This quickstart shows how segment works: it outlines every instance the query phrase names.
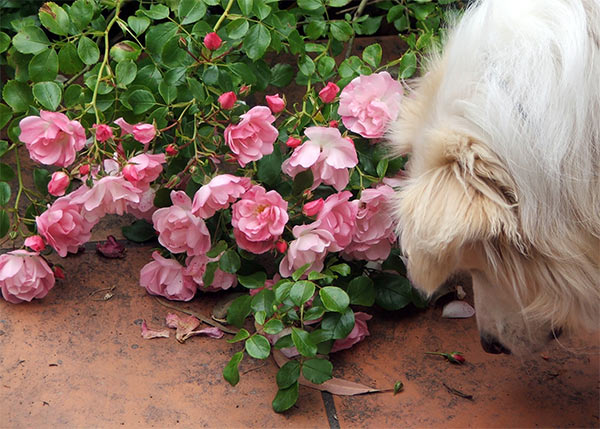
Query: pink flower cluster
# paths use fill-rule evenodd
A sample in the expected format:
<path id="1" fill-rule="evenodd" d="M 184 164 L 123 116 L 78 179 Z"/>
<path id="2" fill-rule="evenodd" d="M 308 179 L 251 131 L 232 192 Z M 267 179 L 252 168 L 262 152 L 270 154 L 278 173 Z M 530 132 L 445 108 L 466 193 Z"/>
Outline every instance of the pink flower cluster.
<path id="1" fill-rule="evenodd" d="M 28 302 L 35 298 L 41 299 L 46 296 L 55 283 L 55 277 L 53 272 L 46 262 L 38 253 L 28 252 L 24 250 L 16 250 L 0 255 L 0 290 L 5 300 L 12 303 Z"/>
<path id="2" fill-rule="evenodd" d="M 231 124 L 226 128 L 224 133 L 226 142 L 242 167 L 246 166 L 249 162 L 256 161 L 273 152 L 273 144 L 276 140 L 278 136 L 278 130 L 271 124 L 276 120 L 267 106 L 256 106 L 241 116 L 241 121 L 236 125 Z"/>

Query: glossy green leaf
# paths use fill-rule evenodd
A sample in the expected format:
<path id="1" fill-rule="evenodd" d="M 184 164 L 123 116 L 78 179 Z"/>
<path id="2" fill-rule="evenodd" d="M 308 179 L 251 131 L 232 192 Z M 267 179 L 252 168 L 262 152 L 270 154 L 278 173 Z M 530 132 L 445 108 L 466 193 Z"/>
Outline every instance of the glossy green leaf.
<path id="1" fill-rule="evenodd" d="M 323 304 L 328 310 L 338 312 L 343 312 L 347 309 L 350 302 L 350 299 L 348 295 L 345 291 L 338 287 L 332 286 L 322 287 L 319 293 Z"/>
<path id="2" fill-rule="evenodd" d="M 71 20 L 79 30 L 83 31 L 89 24 L 93 18 L 95 7 L 95 2 L 92 0 L 77 0 L 72 3 L 69 9 L 69 15 Z"/>
<path id="3" fill-rule="evenodd" d="M 241 328 L 235 335 L 232 339 L 227 340 L 228 343 L 234 343 L 239 342 L 245 340 L 250 337 L 250 336 L 249 332 L 245 329 Z"/>
<path id="4" fill-rule="evenodd" d="M 125 60 L 117 64 L 115 68 L 115 73 L 117 85 L 124 88 L 128 85 L 135 80 L 137 73 L 137 67 L 135 62 L 130 60 Z"/>
<path id="5" fill-rule="evenodd" d="M 370 65 L 374 68 L 378 67 L 381 61 L 382 57 L 382 49 L 379 43 L 374 44 L 370 45 L 363 50 L 362 58 L 366 63 Z"/>
<path id="6" fill-rule="evenodd" d="M 235 299 L 231 304 L 228 310 L 227 315 L 227 322 L 232 325 L 241 328 L 246 318 L 251 312 L 251 305 L 252 297 L 248 295 L 244 295 Z"/>
<path id="7" fill-rule="evenodd" d="M 73 107 L 81 103 L 81 97 L 83 88 L 79 85 L 75 84 L 71 84 L 65 91 L 63 97 L 63 102 L 66 107 Z"/>
<path id="8" fill-rule="evenodd" d="M 97 63 L 100 57 L 100 52 L 98 47 L 96 43 L 86 36 L 82 36 L 78 43 L 77 51 L 80 58 L 86 65 L 91 65 Z"/>
<path id="9" fill-rule="evenodd" d="M 127 17 L 127 22 L 130 28 L 134 31 L 137 36 L 141 35 L 149 26 L 151 21 L 147 17 L 143 16 L 132 16 Z"/>
<path id="10" fill-rule="evenodd" d="M 244 276 L 245 275 L 238 275 L 237 277 L 240 284 L 245 287 L 249 289 L 254 289 L 259 288 L 264 286 L 267 278 L 266 273 L 262 271 L 258 271 L 252 274 Z"/>
<path id="11" fill-rule="evenodd" d="M 5 205 L 10 201 L 11 193 L 11 189 L 9 184 L 5 182 L 0 182 L 0 206 L 4 206 Z"/>
<path id="12" fill-rule="evenodd" d="M 9 217 L 7 213 L 3 208 L 1 211 L 0 209 L 0 238 L 4 238 L 8 232 L 10 228 L 10 221 Z"/>
<path id="13" fill-rule="evenodd" d="M 0 53 L 5 52 L 8 48 L 10 46 L 11 40 L 10 36 L 7 33 L 0 31 Z"/>
<path id="14" fill-rule="evenodd" d="M 270 319 L 265 325 L 264 323 L 263 329 L 265 333 L 273 335 L 280 333 L 284 328 L 284 324 L 278 319 Z"/>
<path id="15" fill-rule="evenodd" d="M 246 340 L 245 344 L 245 348 L 249 355 L 257 359 L 265 359 L 269 357 L 271 349 L 270 343 L 264 336 L 260 335 L 254 335 Z"/>
<path id="16" fill-rule="evenodd" d="M 317 352 L 317 348 L 315 344 L 311 340 L 309 337 L 309 333 L 299 328 L 293 327 L 291 332 L 293 342 L 297 349 L 299 353 L 306 357 L 314 357 Z"/>
<path id="17" fill-rule="evenodd" d="M 333 37 L 337 40 L 344 42 L 348 41 L 352 36 L 354 32 L 351 26 L 345 21 L 337 20 L 331 22 L 330 26 L 330 30 Z"/>
<path id="18" fill-rule="evenodd" d="M 142 89 L 138 89 L 130 93 L 128 97 L 128 101 L 131 105 L 135 114 L 140 114 L 145 112 L 149 110 L 156 105 L 155 99 L 151 92 L 147 90 Z"/>
<path id="19" fill-rule="evenodd" d="M 20 30 L 13 38 L 13 45 L 16 49 L 18 51 L 25 54 L 36 54 L 43 51 L 51 45 L 51 44 L 46 35 L 39 27 L 31 26 L 27 26 Z"/>
<path id="20" fill-rule="evenodd" d="M 0 181 L 3 181 L 8 182 L 14 179 L 15 175 L 14 171 L 10 165 L 4 163 L 0 163 Z"/>
<path id="21" fill-rule="evenodd" d="M 259 23 L 252 26 L 245 37 L 242 46 L 248 57 L 252 60 L 256 60 L 263 57 L 271 41 L 271 35 L 268 29 L 262 24 Z"/>
<path id="22" fill-rule="evenodd" d="M 318 0 L 298 0 L 298 6 L 303 9 L 310 11 L 314 11 L 322 7 L 323 5 L 322 1 Z"/>
<path id="23" fill-rule="evenodd" d="M 287 410 L 293 406 L 297 402 L 298 396 L 298 382 L 295 382 L 289 387 L 285 389 L 279 389 L 272 403 L 273 410 L 279 413 L 283 412 Z"/>
<path id="24" fill-rule="evenodd" d="M 32 92 L 30 87 L 22 82 L 18 82 L 14 80 L 9 80 L 4 86 L 2 92 L 2 96 L 5 102 L 16 112 L 23 112 L 28 109 L 33 100 Z"/>
<path id="25" fill-rule="evenodd" d="M 297 382 L 300 375 L 300 365 L 298 361 L 294 360 L 290 360 L 283 365 L 281 367 L 278 371 L 276 376 L 276 380 L 277 384 L 280 389 L 285 389 L 289 387 L 293 384 Z"/>
<path id="26" fill-rule="evenodd" d="M 330 331 L 333 339 L 342 339 L 348 336 L 352 330 L 355 322 L 354 313 L 351 308 L 348 307 L 343 313 L 328 313 L 325 315 L 321 324 L 322 329 Z"/>
<path id="27" fill-rule="evenodd" d="M 299 58 L 298 62 L 298 66 L 300 71 L 301 72 L 307 76 L 311 76 L 315 71 L 315 65 L 312 59 L 307 55 L 304 55 Z"/>
<path id="28" fill-rule="evenodd" d="M 83 69 L 84 65 L 78 55 L 76 46 L 72 43 L 67 43 L 62 46 L 58 53 L 58 57 L 59 67 L 60 72 L 67 75 L 73 75 L 79 72 Z"/>
<path id="29" fill-rule="evenodd" d="M 123 41 L 113 45 L 110 49 L 110 57 L 118 63 L 122 61 L 129 60 L 133 61 L 137 60 L 141 52 L 141 47 L 136 43 L 132 41 Z"/>
<path id="30" fill-rule="evenodd" d="M 292 287 L 289 294 L 290 298 L 295 305 L 301 306 L 305 303 L 314 295 L 315 289 L 315 284 L 309 281 L 297 281 Z"/>
<path id="31" fill-rule="evenodd" d="M 260 311 L 264 311 L 269 318 L 273 313 L 273 306 L 275 299 L 275 295 L 273 291 L 269 289 L 263 289 L 254 296 L 251 303 L 251 308 L 256 312 Z"/>
<path id="32" fill-rule="evenodd" d="M 291 65 L 287 64 L 276 64 L 272 70 L 271 84 L 277 87 L 284 87 L 290 84 L 293 78 L 295 71 Z M 260 174 L 260 168 L 259 171 Z"/>
<path id="33" fill-rule="evenodd" d="M 236 273 L 239 269 L 241 265 L 241 261 L 238 254 L 235 250 L 231 249 L 225 252 L 221 257 L 219 263 L 220 268 L 224 271 L 228 273 Z"/>
<path id="34" fill-rule="evenodd" d="M 42 25 L 54 34 L 66 36 L 70 27 L 70 21 L 69 16 L 62 7 L 53 2 L 46 2 L 40 7 L 38 16 Z"/>
<path id="35" fill-rule="evenodd" d="M 142 243 L 156 238 L 157 234 L 152 225 L 144 220 L 136 220 L 130 225 L 122 227 L 122 232 L 125 237 L 129 240 L 138 243 Z"/>
<path id="36" fill-rule="evenodd" d="M 250 17 L 251 14 L 253 9 L 253 0 L 237 0 L 237 2 L 244 16 L 249 17 Z"/>
<path id="37" fill-rule="evenodd" d="M 375 290 L 373 282 L 368 276 L 361 276 L 356 278 L 355 278 L 349 283 L 347 291 L 348 295 L 350 298 L 350 303 L 355 305 L 372 306 L 375 301 Z"/>
<path id="38" fill-rule="evenodd" d="M 181 0 L 178 7 L 178 16 L 181 21 L 181 25 L 185 25 L 193 23 L 203 18 L 206 13 L 207 8 L 202 0 Z"/>
<path id="39" fill-rule="evenodd" d="M 51 178 L 51 174 L 48 170 L 41 168 L 35 168 L 33 172 L 34 185 L 39 192 L 43 195 L 48 195 L 48 191 L 47 186 Z"/>
<path id="40" fill-rule="evenodd" d="M 209 252 L 207 252 L 206 256 L 210 258 L 215 258 L 225 251 L 226 250 L 228 246 L 226 242 L 223 240 L 221 240 L 215 244 Z"/>
<path id="41" fill-rule="evenodd" d="M 332 378 L 332 374 L 333 366 L 331 362 L 325 359 L 316 358 L 314 359 L 309 359 L 305 361 L 302 366 L 302 373 L 305 378 L 311 382 L 317 384 L 321 384 L 326 381 Z"/>
<path id="42" fill-rule="evenodd" d="M 409 281 L 404 277 L 385 273 L 376 277 L 375 287 L 376 289 L 376 303 L 383 308 L 387 310 L 398 310 L 403 308 L 412 302 L 412 288 Z"/>
<path id="43" fill-rule="evenodd" d="M 154 4 L 147 10 L 141 9 L 142 13 L 150 18 L 154 20 L 160 20 L 169 17 L 169 9 L 167 6 L 160 4 Z"/>
<path id="44" fill-rule="evenodd" d="M 235 19 L 225 26 L 225 30 L 229 38 L 235 40 L 239 39 L 245 36 L 248 31 L 249 27 L 249 22 L 245 19 Z"/>
<path id="45" fill-rule="evenodd" d="M 4 128 L 9 121 L 11 120 L 12 116 L 12 111 L 8 106 L 4 104 L 0 104 L 0 129 Z M 3 151 L 0 155 L 1 157 L 3 153 Z"/>
<path id="46" fill-rule="evenodd" d="M 235 386 L 239 381 L 239 365 L 243 357 L 244 353 L 240 351 L 234 354 L 228 363 L 225 367 L 223 371 L 223 377 L 230 385 Z"/>
<path id="47" fill-rule="evenodd" d="M 51 48 L 41 52 L 33 57 L 29 64 L 29 79 L 35 82 L 47 81 L 51 81 L 55 79 L 58 73 L 59 65 L 58 55 L 54 49 Z"/>
<path id="48" fill-rule="evenodd" d="M 402 57 L 399 64 L 399 79 L 405 79 L 411 77 L 415 73 L 416 69 L 416 56 L 414 52 L 406 52 Z"/>
<path id="49" fill-rule="evenodd" d="M 168 84 L 168 83 L 164 81 L 159 84 L 159 92 L 166 104 L 171 104 L 177 98 L 178 90 L 176 86 Z"/>
<path id="50" fill-rule="evenodd" d="M 53 82 L 39 82 L 33 85 L 33 93 L 34 97 L 42 106 L 51 111 L 55 111 L 59 105 L 62 98 L 62 89 L 57 83 L 52 81 Z"/>

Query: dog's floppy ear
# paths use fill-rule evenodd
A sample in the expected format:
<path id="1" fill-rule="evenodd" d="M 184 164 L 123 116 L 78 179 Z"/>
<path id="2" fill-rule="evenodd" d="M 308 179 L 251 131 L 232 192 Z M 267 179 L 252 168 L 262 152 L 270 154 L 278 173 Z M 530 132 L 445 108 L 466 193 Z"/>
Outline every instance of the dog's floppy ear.
<path id="1" fill-rule="evenodd" d="M 432 293 L 455 271 L 466 268 L 460 266 L 463 250 L 485 240 L 509 240 L 514 243 L 520 241 L 517 229 L 517 222 L 514 206 L 516 199 L 512 182 L 496 156 L 484 145 L 467 136 L 451 131 L 436 131 L 427 136 L 427 144 L 413 155 L 412 177 L 398 194 L 397 211 L 400 222 L 401 245 L 409 259 L 409 271 L 412 281 L 427 292 Z"/>

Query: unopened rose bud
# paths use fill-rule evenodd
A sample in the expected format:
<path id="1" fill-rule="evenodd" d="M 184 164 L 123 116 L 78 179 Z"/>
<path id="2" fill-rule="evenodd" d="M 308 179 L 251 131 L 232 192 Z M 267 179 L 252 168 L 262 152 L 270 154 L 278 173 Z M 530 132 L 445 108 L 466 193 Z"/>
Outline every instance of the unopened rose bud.
<path id="1" fill-rule="evenodd" d="M 45 249 L 45 244 L 42 237 L 38 235 L 34 235 L 36 236 L 31 236 L 26 238 L 24 244 L 36 252 L 39 252 Z"/>
<path id="2" fill-rule="evenodd" d="M 276 95 L 268 95 L 265 97 L 268 105 L 272 112 L 274 113 L 278 113 L 285 109 L 285 104 L 286 104 L 284 99 L 279 96 L 279 94 L 274 94 Z"/>
<path id="3" fill-rule="evenodd" d="M 180 36 L 179 41 L 180 46 L 185 47 L 187 47 L 187 40 L 186 42 L 185 38 L 181 37 Z"/>
<path id="4" fill-rule="evenodd" d="M 178 148 L 174 144 L 170 144 L 166 146 L 165 150 L 166 154 L 170 156 L 174 156 L 177 155 L 178 151 Z"/>
<path id="5" fill-rule="evenodd" d="M 232 109 L 235 104 L 237 100 L 237 96 L 234 92 L 230 91 L 230 92 L 223 93 L 222 95 L 218 97 L 218 101 L 221 108 L 225 110 L 229 110 Z"/>
<path id="6" fill-rule="evenodd" d="M 286 145 L 292 149 L 298 147 L 302 142 L 300 139 L 292 137 L 289 137 L 287 141 L 286 140 Z"/>
<path id="7" fill-rule="evenodd" d="M 451 352 L 447 357 L 448 360 L 453 363 L 459 364 L 463 364 L 466 360 L 464 356 L 458 352 Z"/>
<path id="8" fill-rule="evenodd" d="M 287 242 L 281 239 L 275 243 L 275 247 L 279 253 L 285 253 L 288 247 L 288 246 Z"/>
<path id="9" fill-rule="evenodd" d="M 90 165 L 88 164 L 84 164 L 79 167 L 79 173 L 81 176 L 85 176 L 85 175 L 89 174 L 90 170 Z"/>
<path id="10" fill-rule="evenodd" d="M 211 32 L 206 35 L 204 39 L 204 46 L 210 50 L 214 50 L 218 49 L 221 45 L 222 43 L 222 39 L 215 32 Z"/>
<path id="11" fill-rule="evenodd" d="M 245 95 L 249 93 L 251 90 L 251 85 L 242 85 L 239 90 L 239 94 L 241 95 Z"/>
<path id="12" fill-rule="evenodd" d="M 329 126 L 333 128 L 337 128 L 339 125 L 338 121 L 334 120 L 332 120 L 329 122 Z"/>
<path id="13" fill-rule="evenodd" d="M 62 171 L 58 171 L 53 173 L 49 182 L 47 186 L 49 193 L 54 196 L 63 196 L 70 183 L 70 179 L 68 175 Z"/>
<path id="14" fill-rule="evenodd" d="M 60 279 L 65 279 L 65 276 L 64 272 L 60 266 L 56 265 L 54 265 L 53 268 L 53 270 L 55 278 Z"/>
<path id="15" fill-rule="evenodd" d="M 114 137 L 112 128 L 107 125 L 103 124 L 94 124 L 92 128 L 95 129 L 95 134 L 97 141 L 102 142 Z"/>
<path id="16" fill-rule="evenodd" d="M 302 196 L 303 199 L 310 200 L 313 196 L 313 194 L 311 190 L 309 189 L 307 189 L 303 191 Z"/>
<path id="17" fill-rule="evenodd" d="M 332 82 L 328 82 L 326 86 L 319 92 L 319 97 L 323 103 L 331 103 L 335 98 L 340 90 L 338 86 Z"/>
<path id="18" fill-rule="evenodd" d="M 305 216 L 311 217 L 317 215 L 322 209 L 324 205 L 324 202 L 322 198 L 312 201 L 308 202 L 303 205 L 302 212 Z"/>
<path id="19" fill-rule="evenodd" d="M 168 189 L 172 189 L 177 186 L 180 182 L 181 181 L 180 177 L 176 175 L 172 175 L 168 181 L 165 186 Z"/>

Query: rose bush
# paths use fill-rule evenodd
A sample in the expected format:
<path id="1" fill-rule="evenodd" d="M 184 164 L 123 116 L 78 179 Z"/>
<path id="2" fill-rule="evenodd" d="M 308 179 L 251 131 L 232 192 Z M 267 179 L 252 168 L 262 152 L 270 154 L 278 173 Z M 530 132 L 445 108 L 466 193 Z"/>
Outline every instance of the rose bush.
<path id="1" fill-rule="evenodd" d="M 298 375 L 280 388 L 272 406 L 278 413 L 292 407 L 298 396 L 299 374 L 317 384 L 332 377 L 326 355 L 352 346 L 367 337 L 369 315 L 354 308 L 377 305 L 389 311 L 423 303 L 405 278 L 388 208 L 393 190 L 388 184 L 400 181 L 404 159 L 389 159 L 379 141 L 390 121 L 396 119 L 403 92 L 399 79 L 410 77 L 416 68 L 416 52 L 436 39 L 444 2 L 377 2 L 366 15 L 354 8 L 354 15 L 340 13 L 349 0 L 305 0 L 286 8 L 266 0 L 179 0 L 127 3 L 121 0 L 77 0 L 69 4 L 45 3 L 35 15 L 11 19 L 12 28 L 0 32 L 0 55 L 6 74 L 0 105 L 0 125 L 8 139 L 0 141 L 0 155 L 12 161 L 0 164 L 0 240 L 35 251 L 15 250 L 0 256 L 0 288 L 5 301 L 15 303 L 43 297 L 66 273 L 48 257 L 52 250 L 61 258 L 77 252 L 90 238 L 92 229 L 105 215 L 133 215 L 137 220 L 122 232 L 132 242 L 153 241 L 158 248 L 139 274 L 139 284 L 151 294 L 179 302 L 202 298 L 202 293 L 234 289 L 248 291 L 230 304 L 226 322 L 240 330 L 231 341 L 245 343 L 226 366 L 222 375 L 234 386 L 239 380 L 238 366 L 244 355 L 263 360 L 278 349 L 297 359 Z M 410 49 L 401 57 L 385 64 L 380 44 L 374 42 L 357 55 L 350 55 L 354 36 L 376 34 L 384 19 L 398 30 Z M 124 257 L 124 250 L 112 239 L 98 250 L 109 257 Z M 32 171 L 34 187 L 27 186 L 22 160 L 27 157 L 39 164 Z M 286 91 L 292 81 L 305 91 L 300 97 Z"/>

